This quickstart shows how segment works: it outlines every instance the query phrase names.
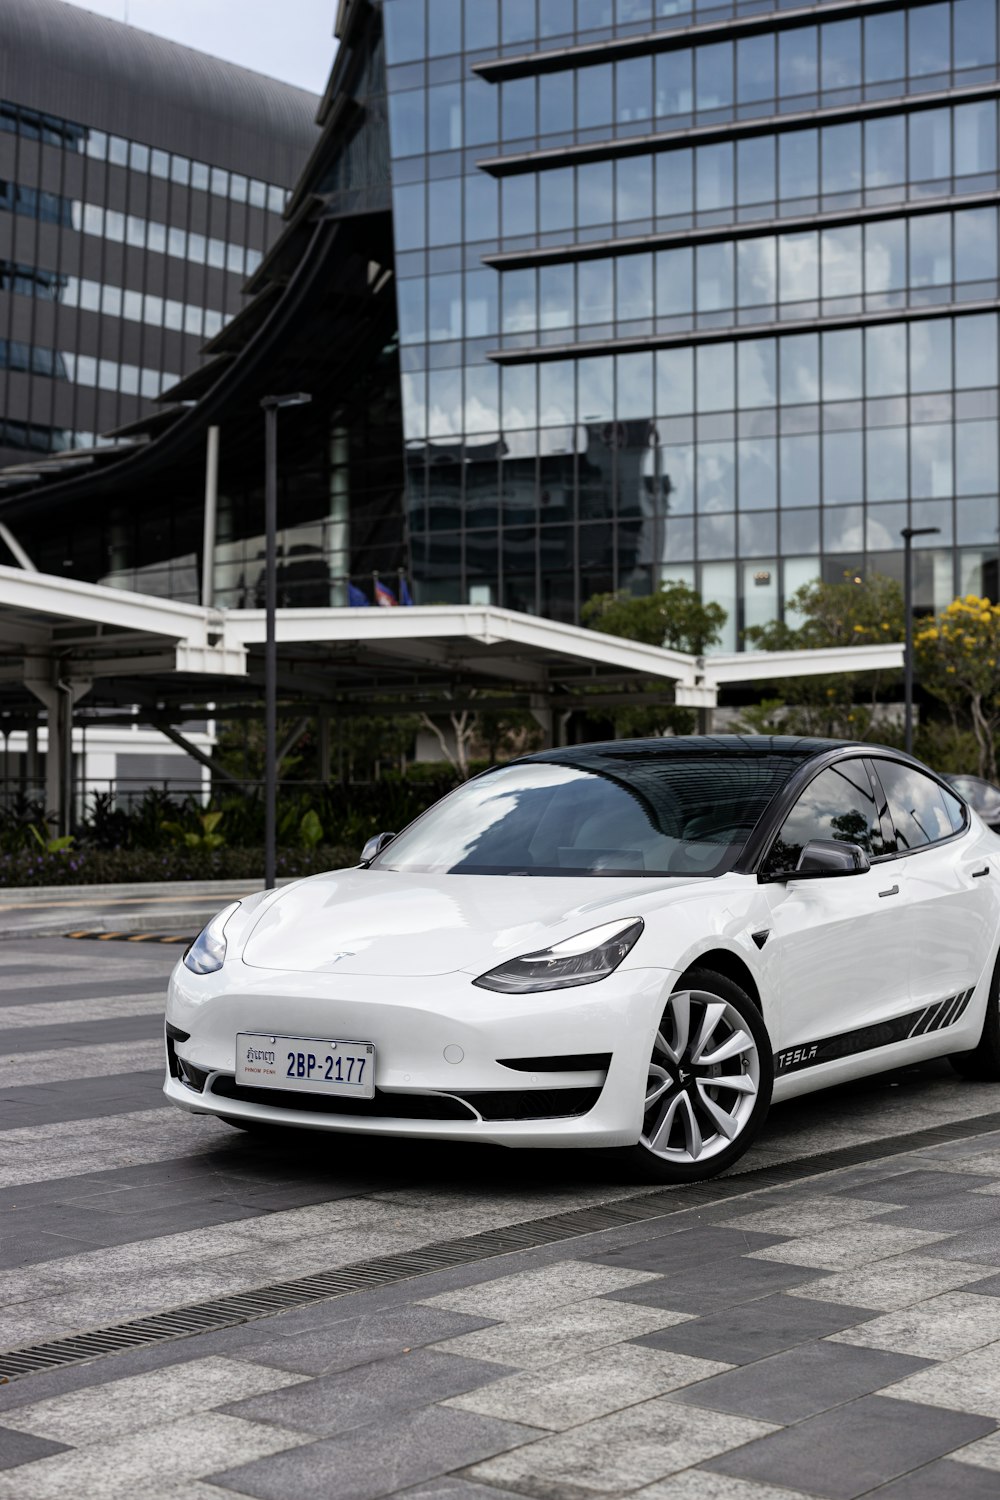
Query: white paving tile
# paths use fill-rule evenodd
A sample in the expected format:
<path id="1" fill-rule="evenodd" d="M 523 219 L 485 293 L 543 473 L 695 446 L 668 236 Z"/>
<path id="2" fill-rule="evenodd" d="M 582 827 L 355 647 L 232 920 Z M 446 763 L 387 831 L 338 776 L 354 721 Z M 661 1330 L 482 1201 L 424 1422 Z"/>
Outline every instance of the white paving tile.
<path id="1" fill-rule="evenodd" d="M 929 1298 L 916 1305 L 886 1314 L 830 1336 L 832 1341 L 940 1360 L 947 1360 L 1000 1339 L 1000 1299 L 988 1296 L 976 1296 L 974 1292 L 954 1291 Z"/>
<path id="2" fill-rule="evenodd" d="M 549 1309 L 519 1320 L 513 1319 L 491 1327 L 473 1331 L 432 1345 L 433 1349 L 466 1357 L 491 1361 L 519 1369 L 537 1369 L 668 1326 L 689 1320 L 687 1315 L 639 1305 L 590 1299 Z"/>
<path id="3" fill-rule="evenodd" d="M 882 1395 L 970 1412 L 1000 1420 L 1000 1343 L 994 1342 L 917 1372 L 881 1391 Z"/>
<path id="4" fill-rule="evenodd" d="M 182 1483 L 312 1441 L 310 1436 L 218 1414 L 207 1414 L 143 1429 L 112 1440 L 58 1454 L 0 1473 L 0 1500 L 118 1500 L 118 1496 L 143 1500 L 150 1488 L 163 1486 L 165 1480 Z"/>
<path id="5" fill-rule="evenodd" d="M 584 1261 L 565 1260 L 538 1270 L 518 1272 L 491 1279 L 425 1299 L 423 1305 L 469 1313 L 499 1321 L 523 1318 L 534 1312 L 544 1312 L 562 1305 L 609 1293 L 658 1278 L 655 1273 L 595 1265 Z"/>
<path id="6" fill-rule="evenodd" d="M 773 1207 L 756 1213 L 720 1220 L 725 1226 L 747 1231 L 780 1234 L 788 1236 L 812 1236 L 822 1231 L 889 1213 L 892 1205 L 853 1198 L 829 1196 L 818 1196 L 810 1199 L 791 1200 L 779 1207 Z"/>
<path id="7" fill-rule="evenodd" d="M 617 1495 L 634 1491 L 712 1456 L 730 1450 L 776 1430 L 772 1424 L 689 1407 L 658 1398 L 526 1445 L 471 1467 L 468 1477 L 502 1488 L 506 1486 L 540 1497 L 551 1493 Z"/>
<path id="8" fill-rule="evenodd" d="M 854 1223 L 823 1232 L 790 1239 L 781 1244 L 750 1252 L 752 1257 L 798 1265 L 839 1270 L 855 1269 L 867 1263 L 921 1248 L 948 1237 L 943 1234 L 882 1224 Z"/>
<path id="9" fill-rule="evenodd" d="M 63 1026 L 77 1022 L 111 1020 L 126 1016 L 163 1014 L 165 1008 L 166 980 L 158 989 L 137 990 L 135 994 L 120 995 L 106 998 L 67 1000 L 6 1006 L 0 1010 L 0 1030 L 47 1026 Z M 88 973 L 87 982 L 92 978 Z"/>
<path id="10" fill-rule="evenodd" d="M 224 1357 L 206 1357 L 86 1388 L 4 1412 L 1 1422 L 4 1426 L 79 1448 L 102 1442 L 151 1426 L 156 1426 L 231 1402 L 299 1383 L 307 1378 Z"/>
<path id="11" fill-rule="evenodd" d="M 556 1430 L 566 1429 L 703 1380 L 732 1368 L 727 1364 L 672 1352 L 626 1344 L 597 1350 L 536 1372 L 520 1372 L 442 1403 L 502 1420 Z"/>
<path id="12" fill-rule="evenodd" d="M 786 1295 L 890 1311 L 907 1307 L 944 1292 L 970 1284 L 997 1274 L 997 1267 L 916 1255 L 903 1255 L 874 1262 L 860 1270 L 840 1272 L 787 1290 Z"/>

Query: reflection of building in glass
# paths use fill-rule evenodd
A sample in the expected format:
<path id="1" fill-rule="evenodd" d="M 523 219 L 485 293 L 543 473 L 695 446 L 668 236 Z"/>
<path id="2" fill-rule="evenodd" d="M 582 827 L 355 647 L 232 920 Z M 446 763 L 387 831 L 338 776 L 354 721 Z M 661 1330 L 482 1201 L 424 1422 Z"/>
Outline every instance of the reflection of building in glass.
<path id="1" fill-rule="evenodd" d="M 311 390 L 314 404 L 282 419 L 283 589 L 288 602 L 340 602 L 349 577 L 370 591 L 372 571 L 408 570 L 417 602 L 491 602 L 571 620 L 594 592 L 683 578 L 729 610 L 728 641 L 777 615 L 804 581 L 901 570 L 901 526 L 939 526 L 917 551 L 917 602 L 941 605 L 957 590 L 997 589 L 998 58 L 996 0 L 790 8 L 742 0 L 695 9 L 681 0 L 358 0 L 341 8 L 342 44 L 321 113 L 322 137 L 290 204 L 285 234 L 252 277 L 253 303 L 212 342 L 213 362 L 172 393 L 179 403 L 148 423 L 149 448 L 93 476 L 37 486 L 31 503 L 71 517 L 81 541 L 72 565 L 87 575 L 194 597 L 199 593 L 205 430 L 220 425 L 222 461 L 212 596 L 232 606 L 257 602 L 261 561 L 259 397 L 278 388 Z M 87 196 L 48 182 L 13 220 L 63 213 L 60 194 L 80 201 L 85 242 Z M 148 236 L 170 222 L 152 202 L 130 207 Z M 141 524 L 120 512 L 139 482 L 150 502 Z M 11 336 L 0 362 L 33 360 L 32 339 Z M 68 556 L 56 524 L 35 540 L 42 555 Z M 27 500 L 9 485 L 0 505 L 27 513 Z M 84 270 L 69 296 L 94 298 Z M 31 259 L 13 254 L 1 288 Z"/>
<path id="2" fill-rule="evenodd" d="M 55 0 L 5 0 L 0 9 L 0 464 L 69 449 L 146 414 L 163 388 L 197 368 L 202 343 L 217 334 L 243 303 L 241 288 L 275 237 L 287 195 L 316 139 L 314 96 Z"/>
<path id="3" fill-rule="evenodd" d="M 384 0 L 404 395 L 411 493 L 428 493 L 427 512 L 411 511 L 414 556 L 424 556 L 436 598 L 488 597 L 572 619 L 587 594 L 617 585 L 642 590 L 669 576 L 691 581 L 730 610 L 730 632 L 774 617 L 804 580 L 874 569 L 900 574 L 902 525 L 940 526 L 917 556 L 919 601 L 941 604 L 957 589 L 997 586 L 997 26 L 994 0 L 794 11 L 737 3 L 704 9 L 674 0 Z M 467 458 L 438 506 L 435 448 L 466 443 Z M 503 454 L 496 512 L 474 453 L 496 444 Z M 516 517 L 507 514 L 512 466 L 519 470 Z M 559 514 L 549 510 L 558 468 Z"/>

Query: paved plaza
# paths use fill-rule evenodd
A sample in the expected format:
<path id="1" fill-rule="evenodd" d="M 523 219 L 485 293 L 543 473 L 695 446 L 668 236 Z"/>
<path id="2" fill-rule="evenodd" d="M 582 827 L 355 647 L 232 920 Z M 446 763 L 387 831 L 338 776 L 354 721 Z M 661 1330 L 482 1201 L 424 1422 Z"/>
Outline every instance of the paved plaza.
<path id="1" fill-rule="evenodd" d="M 781 1106 L 734 1176 L 668 1193 L 625 1179 L 612 1156 L 515 1152 L 306 1134 L 263 1140 L 166 1108 L 160 1096 L 162 993 L 176 947 L 38 937 L 0 944 L 0 1222 L 2 1237 L 0 1351 L 49 1349 L 49 1366 L 28 1374 L 11 1354 L 0 1393 L 0 1500 L 221 1500 L 232 1495 L 274 1500 L 506 1500 L 640 1496 L 648 1500 L 792 1500 L 801 1497 L 973 1500 L 1000 1495 L 1000 1088 L 963 1083 L 937 1064 Z M 226 1305 L 229 1324 L 187 1337 L 139 1336 L 127 1351 L 86 1358 L 66 1340 L 126 1324 L 151 1329 L 161 1313 Z M 268 1287 L 306 1287 L 309 1303 L 264 1316 Z M 244 1315 L 219 1300 L 251 1293 Z M 345 1266 L 344 1283 L 369 1289 L 325 1292 Z"/>

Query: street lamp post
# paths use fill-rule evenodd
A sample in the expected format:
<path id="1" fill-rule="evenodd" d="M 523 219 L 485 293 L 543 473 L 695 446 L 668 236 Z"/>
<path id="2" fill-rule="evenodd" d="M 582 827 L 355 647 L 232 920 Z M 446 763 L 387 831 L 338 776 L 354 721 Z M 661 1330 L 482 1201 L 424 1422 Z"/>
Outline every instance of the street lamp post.
<path id="1" fill-rule="evenodd" d="M 914 537 L 940 533 L 940 527 L 924 527 L 920 528 L 906 527 L 900 533 L 904 541 L 905 683 L 904 694 L 905 706 L 904 729 L 906 754 L 912 754 L 913 750 L 913 588 L 912 565 L 912 542 Z"/>
<path id="2" fill-rule="evenodd" d="M 309 394 L 299 392 L 278 396 L 267 396 L 260 401 L 265 414 L 265 608 L 266 618 L 265 641 L 265 887 L 272 890 L 276 882 L 276 805 L 277 783 L 276 740 L 277 714 L 276 583 L 277 483 L 277 419 L 279 408 L 306 404 L 312 399 Z"/>

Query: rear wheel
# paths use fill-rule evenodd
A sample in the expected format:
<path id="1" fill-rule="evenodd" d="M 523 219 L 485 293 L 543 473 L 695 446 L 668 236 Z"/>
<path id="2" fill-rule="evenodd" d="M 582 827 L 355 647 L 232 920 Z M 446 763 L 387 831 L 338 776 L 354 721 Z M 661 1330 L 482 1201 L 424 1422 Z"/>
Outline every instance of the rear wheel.
<path id="1" fill-rule="evenodd" d="M 747 1150 L 767 1114 L 773 1083 L 773 1059 L 766 1026 L 756 1005 L 738 984 L 713 970 L 690 969 L 666 1004 L 649 1063 L 642 1132 L 638 1145 L 629 1149 L 630 1159 L 646 1179 L 667 1183 L 683 1183 L 707 1179 L 727 1169 Z"/>
<path id="2" fill-rule="evenodd" d="M 998 959 L 991 983 L 980 1041 L 975 1049 L 950 1055 L 949 1060 L 955 1071 L 965 1078 L 980 1081 L 1000 1081 L 1000 959 Z"/>

